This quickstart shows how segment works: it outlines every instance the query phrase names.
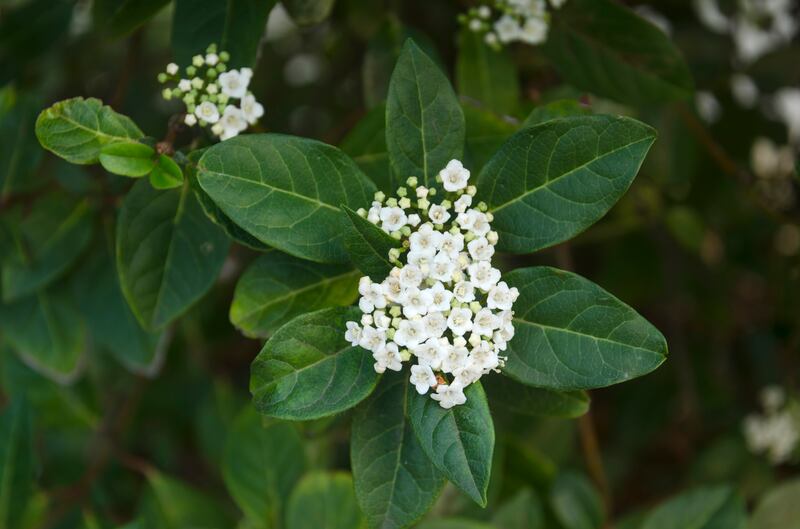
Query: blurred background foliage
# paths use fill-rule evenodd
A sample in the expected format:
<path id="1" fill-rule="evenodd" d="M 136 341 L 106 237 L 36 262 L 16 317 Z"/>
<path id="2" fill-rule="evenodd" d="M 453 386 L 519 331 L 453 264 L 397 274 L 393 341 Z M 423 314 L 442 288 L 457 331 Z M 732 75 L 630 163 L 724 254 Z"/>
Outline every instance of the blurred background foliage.
<path id="1" fill-rule="evenodd" d="M 269 22 L 254 65 L 253 91 L 267 109 L 261 129 L 310 137 L 341 146 L 378 182 L 387 165 L 383 134 L 383 104 L 391 71 L 405 37 L 413 36 L 448 72 L 462 98 L 467 118 L 469 159 L 474 171 L 521 122 L 559 115 L 560 109 L 629 114 L 658 128 L 659 137 L 631 191 L 600 223 L 568 244 L 515 260 L 514 264 L 551 264 L 578 271 L 636 308 L 666 334 L 671 357 L 661 370 L 629 383 L 591 393 L 591 412 L 576 420 L 533 417 L 496 409 L 498 440 L 489 507 L 482 511 L 448 486 L 421 528 L 600 528 L 678 528 L 676 513 L 704 512 L 707 527 L 725 527 L 725 517 L 747 505 L 756 528 L 795 528 L 800 521 L 797 464 L 776 465 L 749 451 L 742 430 L 743 417 L 759 409 L 759 390 L 771 384 L 796 392 L 800 370 L 800 234 L 796 176 L 763 177 L 750 161 L 756 137 L 787 145 L 787 127 L 760 104 L 745 109 L 730 95 L 730 77 L 745 70 L 766 93 L 799 84 L 800 43 L 795 40 L 743 67 L 734 60 L 731 39 L 704 27 L 690 1 L 665 0 L 652 5 L 665 17 L 698 91 L 714 94 L 720 110 L 712 124 L 692 101 L 659 103 L 597 89 L 604 97 L 568 83 L 547 47 L 515 45 L 497 54 L 460 27 L 457 18 L 472 2 L 403 0 L 290 1 L 271 10 L 274 0 L 249 1 Z M 348 416 L 289 426 L 262 422 L 249 407 L 248 368 L 261 342 L 243 337 L 231 324 L 227 315 L 237 278 L 258 253 L 234 244 L 214 288 L 157 341 L 137 348 L 135 335 L 118 343 L 103 336 L 103 316 L 121 313 L 110 252 L 86 250 L 110 247 L 115 213 L 130 182 L 93 167 L 75 167 L 42 151 L 33 134 L 34 119 L 49 103 L 74 96 L 96 97 L 132 118 L 149 137 L 164 138 L 174 105 L 161 99 L 157 75 L 169 61 L 184 59 L 225 37 L 225 1 L 147 0 L 0 0 L 0 256 L 9 260 L 18 241 L 12 234 L 34 204 L 49 200 L 57 218 L 76 216 L 68 242 L 53 251 L 38 281 L 49 285 L 36 307 L 12 303 L 14 282 L 4 283 L 0 322 L 0 402 L 5 403 L 0 428 L 0 527 L 289 527 L 360 527 L 349 475 Z M 68 366 L 46 366 L 25 355 L 27 348 L 66 347 L 76 355 Z M 25 234 L 34 241 L 51 231 L 46 218 Z M 689 489 L 672 505 L 663 501 Z M 256 36 L 263 26 L 255 16 Z"/>

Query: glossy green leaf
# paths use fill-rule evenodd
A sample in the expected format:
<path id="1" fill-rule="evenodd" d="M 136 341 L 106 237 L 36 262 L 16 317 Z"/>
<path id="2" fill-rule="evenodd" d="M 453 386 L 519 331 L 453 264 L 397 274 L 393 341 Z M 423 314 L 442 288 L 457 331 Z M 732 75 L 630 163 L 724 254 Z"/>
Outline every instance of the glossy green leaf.
<path id="1" fill-rule="evenodd" d="M 465 389 L 466 403 L 449 409 L 444 409 L 428 395 L 420 395 L 415 391 L 408 391 L 408 415 L 424 451 L 433 464 L 455 485 L 481 506 L 486 506 L 488 487 L 495 441 L 495 432 L 485 393 L 479 382 L 475 382 Z"/>
<path id="2" fill-rule="evenodd" d="M 335 0 L 282 0 L 282 3 L 296 24 L 301 26 L 317 24 L 328 18 L 334 6 Z"/>
<path id="3" fill-rule="evenodd" d="M 294 486 L 304 472 L 306 465 L 302 439 L 295 429 L 288 423 L 266 423 L 251 407 L 247 407 L 236 419 L 226 441 L 222 463 L 223 476 L 230 494 L 247 517 L 255 521 L 266 522 L 268 527 L 279 527 L 284 507 Z"/>
<path id="4" fill-rule="evenodd" d="M 178 480 L 153 469 L 149 469 L 146 475 L 151 491 L 150 502 L 145 509 L 145 527 L 158 527 L 162 529 L 185 529 L 190 527 L 216 529 L 235 527 L 234 518 L 227 506 L 220 503 L 214 498 Z"/>
<path id="5" fill-rule="evenodd" d="M 548 416 L 574 418 L 585 414 L 589 408 L 589 397 L 585 392 L 579 391 L 560 392 L 528 386 L 500 376 L 489 376 L 484 379 L 484 385 L 492 405 L 519 414 L 531 416 Z"/>
<path id="6" fill-rule="evenodd" d="M 195 193 L 196 198 L 201 205 L 207 217 L 220 227 L 230 238 L 236 242 L 252 249 L 262 251 L 270 248 L 233 222 L 216 204 L 200 186 L 196 176 L 196 165 L 205 150 L 205 149 L 194 151 L 188 155 L 189 161 L 186 166 L 186 176 L 190 186 Z"/>
<path id="7" fill-rule="evenodd" d="M 2 286 L 3 300 L 9 302 L 17 300 L 36 292 L 64 274 L 72 265 L 84 250 L 92 237 L 92 212 L 86 201 L 76 201 L 57 193 L 51 193 L 38 200 L 30 213 L 17 221 L 15 214 L 11 220 L 14 251 L 2 258 Z"/>
<path id="8" fill-rule="evenodd" d="M 198 165 L 197 179 L 203 189 L 231 220 L 264 243 L 301 258 L 322 262 L 344 262 L 348 259 L 341 239 L 346 219 L 339 206 L 363 207 L 371 203 L 375 190 L 374 185 L 347 156 L 334 147 L 309 139 L 273 134 L 240 136 L 220 143 L 205 151 Z"/>
<path id="9" fill-rule="evenodd" d="M 476 107 L 471 104 L 463 104 L 462 108 L 465 116 L 466 132 L 465 147 L 465 166 L 470 169 L 474 178 L 502 145 L 517 129 L 517 125 L 485 109 Z"/>
<path id="10" fill-rule="evenodd" d="M 485 43 L 483 34 L 463 28 L 459 37 L 459 52 L 456 67 L 457 86 L 459 95 L 474 100 L 489 110 L 501 114 L 513 115 L 516 111 L 520 97 L 519 82 L 515 65 L 507 49 L 495 50 Z"/>
<path id="11" fill-rule="evenodd" d="M 238 281 L 230 310 L 230 321 L 248 336 L 267 336 L 296 316 L 304 313 L 335 306 L 345 306 L 350 304 L 358 297 L 358 280 L 362 274 L 346 265 L 326 265 L 301 260 L 271 249 L 251 264 Z"/>
<path id="12" fill-rule="evenodd" d="M 578 101 L 570 99 L 562 99 L 534 108 L 522 124 L 523 128 L 531 127 L 553 119 L 575 116 L 586 115 L 590 113 L 589 108 L 583 105 Z"/>
<path id="13" fill-rule="evenodd" d="M 565 472 L 557 477 L 550 492 L 550 504 L 555 516 L 562 526 L 567 529 L 600 529 L 605 518 L 605 512 L 602 499 L 589 480 L 584 475 L 574 472 Z"/>
<path id="14" fill-rule="evenodd" d="M 534 491 L 528 488 L 521 490 L 501 506 L 492 518 L 492 525 L 498 528 L 507 529 L 544 529 L 545 520 L 542 502 Z"/>
<path id="15" fill-rule="evenodd" d="M 108 350 L 115 359 L 132 372 L 143 374 L 151 374 L 169 341 L 168 333 L 149 333 L 143 329 L 126 302 L 121 289 L 112 253 L 104 248 L 95 250 L 80 266 L 71 282 L 75 299 L 95 343 Z"/>
<path id="16" fill-rule="evenodd" d="M 444 479 L 427 457 L 414 433 L 407 417 L 408 393 L 415 390 L 408 381 L 408 373 L 387 372 L 375 392 L 358 407 L 353 418 L 350 449 L 356 498 L 372 529 L 394 529 L 410 526 L 425 514 L 436 499 L 444 483 Z"/>
<path id="17" fill-rule="evenodd" d="M 361 312 L 356 308 L 337 307 L 298 316 L 282 327 L 271 337 L 252 364 L 251 371 L 250 388 L 257 409 L 265 415 L 290 420 L 308 420 L 335 414 L 355 406 L 372 392 L 380 376 L 374 371 L 372 355 L 367 351 L 351 345 L 344 337 L 347 321 L 359 321 Z"/>
<path id="18" fill-rule="evenodd" d="M 746 514 L 743 501 L 732 488 L 725 486 L 699 488 L 683 493 L 661 505 L 649 514 L 640 529 L 682 529 L 686 528 L 699 529 L 744 529 L 747 525 Z M 790 526 L 780 525 L 781 529 L 790 529 Z"/>
<path id="19" fill-rule="evenodd" d="M 508 360 L 504 369 L 505 374 L 525 384 L 559 390 L 587 389 L 607 386 L 647 374 L 656 368 L 666 359 L 667 347 L 665 339 L 659 331 L 631 308 L 595 284 L 575 274 L 547 267 L 532 267 L 512 271 L 504 277 L 508 284 L 519 289 L 520 294 L 514 306 L 515 337 L 509 342 Z"/>
<path id="20" fill-rule="evenodd" d="M 33 457 L 33 448 L 29 408 L 26 401 L 20 398 L 5 405 L 4 409 L 0 415 L 0 527 L 7 528 L 17 528 L 33 493 L 34 464 Z"/>
<path id="21" fill-rule="evenodd" d="M 36 122 L 36 135 L 43 147 L 72 163 L 81 164 L 97 163 L 102 147 L 111 143 L 134 143 L 144 135 L 130 118 L 117 113 L 97 99 L 92 98 L 84 99 L 79 97 L 58 102 L 41 113 Z"/>
<path id="22" fill-rule="evenodd" d="M 793 479 L 782 483 L 765 493 L 758 503 L 750 521 L 749 529 L 800 529 L 800 492 L 800 479 Z"/>
<path id="23" fill-rule="evenodd" d="M 366 529 L 366 523 L 358 507 L 353 490 L 353 481 L 349 474 L 341 473 L 313 473 L 305 477 L 297 486 L 290 499 L 287 509 L 286 529 Z"/>
<path id="24" fill-rule="evenodd" d="M 368 275 L 375 281 L 382 281 L 389 273 L 394 266 L 389 259 L 389 251 L 400 246 L 399 241 L 389 235 L 377 226 L 347 207 L 343 205 L 343 209 L 349 220 L 349 225 L 345 227 L 344 243 L 351 260 L 364 274 Z"/>
<path id="25" fill-rule="evenodd" d="M 182 65 L 188 65 L 195 54 L 204 54 L 208 44 L 216 43 L 221 51 L 226 51 L 231 55 L 229 66 L 236 68 L 255 66 L 261 40 L 264 34 L 269 13 L 276 3 L 276 0 L 176 0 L 172 31 L 172 45 L 176 62 Z"/>
<path id="26" fill-rule="evenodd" d="M 543 49 L 552 64 L 567 82 L 581 89 L 628 104 L 644 104 L 664 102 L 689 98 L 693 90 L 693 82 L 688 68 L 677 48 L 661 30 L 619 3 L 611 0 L 571 0 L 554 14 L 552 26 Z"/>
<path id="27" fill-rule="evenodd" d="M 156 151 L 151 147 L 140 143 L 117 142 L 105 145 L 101 148 L 99 156 L 99 161 L 105 170 L 118 175 L 132 177 L 140 177 L 149 174 L 155 166 L 154 156 Z"/>
<path id="28" fill-rule="evenodd" d="M 405 44 L 391 77 L 387 103 L 386 124 L 386 141 L 394 174 L 402 181 L 411 176 L 418 176 L 421 185 L 435 186 L 435 178 L 451 159 L 461 159 L 463 154 L 465 131 L 464 115 L 449 81 L 440 69 L 410 38 Z"/>
<path id="29" fill-rule="evenodd" d="M 51 291 L 41 291 L 34 295 L 10 304 L 0 304 L 0 333 L 15 352 L 26 364 L 48 377 L 61 382 L 70 382 L 77 372 L 81 356 L 87 346 L 87 337 L 84 324 L 70 297 L 63 287 L 59 286 Z"/>
<path id="30" fill-rule="evenodd" d="M 494 216 L 493 227 L 499 234 L 498 249 L 515 253 L 529 253 L 564 241 L 583 231 L 602 217 L 628 189 L 657 133 L 646 125 L 630 118 L 606 116 L 587 116 L 553 120 L 516 132 L 500 149 L 483 169 L 477 183 L 480 197 L 488 203 Z"/>
<path id="31" fill-rule="evenodd" d="M 379 104 L 368 112 L 355 126 L 342 141 L 340 145 L 341 150 L 352 158 L 366 175 L 377 185 L 378 189 L 384 192 L 393 194 L 397 187 L 397 183 L 393 177 L 386 145 L 385 123 L 386 115 L 386 109 L 384 104 Z"/>
<path id="32" fill-rule="evenodd" d="M 184 312 L 211 288 L 227 255 L 229 243 L 223 232 L 206 218 L 194 195 L 187 187 L 166 191 L 155 191 L 146 180 L 136 183 L 124 200 L 117 225 L 116 246 L 117 267 L 123 292 L 135 315 L 146 330 L 158 330 Z"/>
<path id="33" fill-rule="evenodd" d="M 183 174 L 179 165 L 173 159 L 166 155 L 160 154 L 150 174 L 149 179 L 151 186 L 157 189 L 169 189 L 179 187 L 183 184 Z"/>
<path id="34" fill-rule="evenodd" d="M 17 193 L 28 192 L 36 189 L 44 183 L 44 178 L 35 171 L 41 159 L 42 150 L 36 140 L 33 128 L 36 116 L 41 107 L 38 98 L 19 93 L 10 86 L 0 89 L 0 200 L 5 200 Z"/>

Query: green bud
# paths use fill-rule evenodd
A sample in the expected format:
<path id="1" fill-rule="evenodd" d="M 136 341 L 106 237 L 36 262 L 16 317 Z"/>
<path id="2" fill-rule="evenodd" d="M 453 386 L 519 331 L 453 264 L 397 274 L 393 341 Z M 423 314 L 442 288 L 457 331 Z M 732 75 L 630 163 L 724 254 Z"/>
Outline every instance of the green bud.
<path id="1" fill-rule="evenodd" d="M 172 89 L 172 97 L 178 99 L 182 98 L 184 94 L 183 93 L 180 89 L 176 88 L 174 89 Z"/>
<path id="2" fill-rule="evenodd" d="M 400 229 L 401 233 L 407 237 L 410 236 L 411 232 L 411 228 L 408 226 L 404 226 L 401 230 Z"/>
<path id="3" fill-rule="evenodd" d="M 186 107 L 187 113 L 194 113 L 196 109 L 196 106 L 193 104 L 187 104 Z"/>
<path id="4" fill-rule="evenodd" d="M 408 186 L 414 188 L 418 186 L 418 179 L 416 176 L 412 176 L 408 178 L 406 182 Z"/>
<path id="5" fill-rule="evenodd" d="M 482 212 L 486 212 L 488 209 L 488 207 L 486 203 L 482 201 L 478 203 L 477 208 Z"/>
<path id="6" fill-rule="evenodd" d="M 367 214 L 367 211 L 363 208 L 358 208 L 358 210 L 356 211 L 359 216 L 363 218 L 366 218 Z"/>
<path id="7" fill-rule="evenodd" d="M 212 68 L 209 68 L 206 72 L 206 76 L 210 79 L 216 79 L 217 75 L 218 75 L 216 69 Z"/>
<path id="8" fill-rule="evenodd" d="M 221 62 L 226 62 L 230 60 L 230 55 L 227 51 L 223 51 L 219 53 L 219 58 Z"/>
<path id="9" fill-rule="evenodd" d="M 474 313 L 477 313 L 481 308 L 481 304 L 476 301 L 472 301 L 469 305 L 470 310 Z"/>
<path id="10" fill-rule="evenodd" d="M 391 197 L 386 200 L 386 205 L 390 207 L 397 207 L 397 199 L 393 197 Z"/>
<path id="11" fill-rule="evenodd" d="M 209 45 L 206 50 L 207 53 L 216 53 L 217 51 L 217 47 L 216 43 L 213 43 Z"/>
<path id="12" fill-rule="evenodd" d="M 167 74 L 162 72 L 158 74 L 157 78 L 159 82 L 160 83 L 164 83 L 166 82 L 168 78 Z"/>
<path id="13" fill-rule="evenodd" d="M 188 66 L 186 69 L 187 78 L 188 77 L 193 77 L 196 75 L 197 69 L 193 66 Z"/>
<path id="14" fill-rule="evenodd" d="M 171 89 L 167 88 L 166 88 L 162 90 L 162 97 L 166 100 L 170 100 L 172 97 L 172 93 Z"/>
<path id="15" fill-rule="evenodd" d="M 374 200 L 379 202 L 383 202 L 386 198 L 385 194 L 381 191 L 379 191 L 374 194 Z"/>
<path id="16" fill-rule="evenodd" d="M 192 65 L 196 67 L 200 67 L 204 65 L 204 57 L 201 55 L 195 55 L 192 59 Z"/>
<path id="17" fill-rule="evenodd" d="M 435 196 L 437 192 L 436 189 L 437 188 L 431 187 L 428 191 L 428 195 L 432 197 L 433 196 Z"/>
<path id="18" fill-rule="evenodd" d="M 389 310 L 389 314 L 395 318 L 400 316 L 402 312 L 402 308 L 398 305 L 392 305 Z"/>
<path id="19" fill-rule="evenodd" d="M 397 193 L 396 194 L 400 197 L 406 197 L 408 193 L 406 188 L 405 187 L 401 187 L 397 189 Z"/>
<path id="20" fill-rule="evenodd" d="M 391 237 L 397 240 L 400 240 L 402 237 L 402 235 L 400 231 L 393 231 L 395 232 L 391 232 L 390 235 Z"/>
<path id="21" fill-rule="evenodd" d="M 226 71 L 227 69 L 227 67 L 225 63 L 223 62 L 219 62 L 216 66 L 216 68 L 217 72 L 222 73 Z"/>

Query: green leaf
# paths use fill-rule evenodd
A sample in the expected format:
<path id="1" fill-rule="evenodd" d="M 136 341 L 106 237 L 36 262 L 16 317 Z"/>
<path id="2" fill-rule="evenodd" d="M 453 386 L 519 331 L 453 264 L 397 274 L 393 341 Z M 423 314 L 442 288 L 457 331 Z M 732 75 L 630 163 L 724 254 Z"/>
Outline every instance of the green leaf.
<path id="1" fill-rule="evenodd" d="M 306 420 L 320 418 L 346 410 L 356 405 L 372 392 L 379 378 L 373 367 L 373 360 L 370 353 L 359 347 L 352 346 L 344 337 L 347 321 L 359 321 L 361 312 L 356 308 L 337 307 L 299 316 L 280 328 L 267 342 L 253 363 L 251 370 L 250 388 L 257 409 L 265 415 L 290 420 Z"/>
<path id="2" fill-rule="evenodd" d="M 155 165 L 154 157 L 156 153 L 154 149 L 142 143 L 125 143 L 111 143 L 103 146 L 100 151 L 99 160 L 104 169 L 114 174 L 131 177 L 140 177 L 149 174 L 153 169 Z"/>
<path id="3" fill-rule="evenodd" d="M 358 282 L 360 273 L 345 265 L 326 265 L 301 260 L 274 250 L 270 250 L 253 262 L 238 281 L 230 310 L 230 321 L 248 336 L 267 336 L 273 333 L 281 326 L 300 314 L 330 307 L 350 305 L 358 296 Z"/>
<path id="4" fill-rule="evenodd" d="M 115 37 L 120 37 L 131 33 L 154 17 L 170 0 L 96 0 L 93 4 L 93 16 L 96 26 L 102 28 Z"/>
<path id="5" fill-rule="evenodd" d="M 187 187 L 166 191 L 155 191 L 146 180 L 136 183 L 124 200 L 117 225 L 116 246 L 117 267 L 123 292 L 136 317 L 147 331 L 162 328 L 185 311 L 211 288 L 227 255 L 229 243 L 223 232 L 206 218 L 194 195 Z"/>
<path id="6" fill-rule="evenodd" d="M 410 38 L 405 44 L 391 78 L 387 103 L 386 124 L 386 141 L 394 173 L 401 182 L 411 175 L 419 177 L 421 185 L 435 186 L 435 178 L 450 160 L 462 158 L 465 135 L 464 115 L 449 81 L 438 67 Z"/>
<path id="7" fill-rule="evenodd" d="M 420 395 L 415 391 L 408 392 L 408 415 L 424 451 L 433 464 L 455 485 L 481 506 L 485 506 L 487 501 L 487 491 L 491 470 L 491 465 L 495 441 L 495 432 L 485 393 L 479 382 L 475 382 L 465 389 L 466 403 L 449 409 L 444 409 L 428 395 Z"/>
<path id="8" fill-rule="evenodd" d="M 160 154 L 150 174 L 149 179 L 151 186 L 157 189 L 169 189 L 179 187 L 183 184 L 183 174 L 178 164 L 173 159 L 166 155 Z"/>
<path id="9" fill-rule="evenodd" d="M 800 529 L 800 503 L 798 499 L 800 495 L 800 479 L 793 479 L 782 483 L 765 493 L 758 503 L 750 521 L 749 529 Z"/>
<path id="10" fill-rule="evenodd" d="M 298 485 L 292 495 L 288 504 L 286 529 L 366 529 L 366 524 L 358 508 L 353 490 L 353 482 L 349 474 L 341 473 L 318 473 L 307 475 Z"/>
<path id="11" fill-rule="evenodd" d="M 282 0 L 282 3 L 296 24 L 303 26 L 317 24 L 328 18 L 334 6 L 335 0 Z"/>
<path id="12" fill-rule="evenodd" d="M 197 179 L 203 189 L 231 220 L 264 243 L 301 258 L 319 262 L 344 262 L 348 259 L 341 239 L 347 218 L 339 209 L 340 204 L 356 207 L 368 205 L 373 198 L 375 187 L 350 159 L 334 147 L 309 139 L 273 134 L 240 136 L 215 145 L 204 153 L 198 165 Z"/>
<path id="13" fill-rule="evenodd" d="M 532 127 L 550 120 L 574 116 L 578 116 L 590 114 L 589 108 L 583 105 L 578 101 L 570 99 L 562 99 L 534 108 L 522 124 L 523 128 Z"/>
<path id="14" fill-rule="evenodd" d="M 229 52 L 230 56 L 229 66 L 234 68 L 255 66 L 256 61 L 269 14 L 277 0 L 176 0 L 172 31 L 172 45 L 176 62 L 182 65 L 188 65 L 195 54 L 204 54 L 208 44 L 217 43 L 220 49 Z"/>
<path id="15" fill-rule="evenodd" d="M 41 291 L 34 295 L 13 303 L 5 305 L 0 304 L 0 333 L 21 359 L 32 368 L 50 378 L 63 383 L 71 382 L 78 370 L 80 358 L 87 345 L 87 338 L 84 325 L 68 294 L 62 286 L 52 291 Z"/>
<path id="16" fill-rule="evenodd" d="M 341 206 L 349 220 L 349 225 L 345 228 L 344 243 L 352 262 L 364 273 L 368 275 L 375 281 L 382 281 L 389 273 L 394 266 L 389 259 L 389 251 L 400 246 L 399 241 L 390 236 L 380 228 L 349 208 Z"/>
<path id="17" fill-rule="evenodd" d="M 386 108 L 384 104 L 380 104 L 368 112 L 342 140 L 340 147 L 343 152 L 351 157 L 366 175 L 377 185 L 378 189 L 384 192 L 393 194 L 397 186 L 392 174 L 386 144 L 385 124 L 386 114 Z"/>
<path id="18" fill-rule="evenodd" d="M 510 136 L 517 130 L 517 126 L 487 110 L 478 108 L 465 103 L 462 107 L 465 117 L 466 130 L 465 149 L 465 165 L 476 175 Z"/>
<path id="19" fill-rule="evenodd" d="M 693 93 L 693 82 L 688 68 L 677 48 L 662 31 L 627 8 L 613 0 L 570 0 L 563 8 L 554 14 L 551 29 L 543 49 L 552 64 L 565 80 L 576 87 L 623 103 L 641 105 L 687 99 Z"/>
<path id="20" fill-rule="evenodd" d="M 589 409 L 589 396 L 583 391 L 558 392 L 529 386 L 518 383 L 505 377 L 490 376 L 485 379 L 484 385 L 489 396 L 489 401 L 500 406 L 504 409 L 519 414 L 531 416 L 548 416 L 572 418 L 578 417 L 586 413 Z"/>
<path id="21" fill-rule="evenodd" d="M 42 112 L 36 122 L 36 136 L 43 147 L 72 163 L 81 164 L 97 163 L 103 146 L 113 143 L 135 143 L 144 135 L 128 117 L 117 113 L 97 99 L 84 99 L 79 97 L 59 102 Z"/>
<path id="22" fill-rule="evenodd" d="M 146 332 L 141 326 L 125 300 L 120 285 L 112 253 L 104 248 L 93 252 L 86 261 L 82 263 L 71 282 L 75 299 L 95 343 L 107 349 L 115 359 L 132 372 L 146 375 L 152 373 L 153 369 L 158 367 L 158 360 L 169 342 L 169 333 L 158 334 Z"/>
<path id="23" fill-rule="evenodd" d="M 234 527 L 235 523 L 233 517 L 226 507 L 218 503 L 216 499 L 154 469 L 148 469 L 146 474 L 151 490 L 150 502 L 145 514 L 146 520 L 145 527 L 158 527 L 162 529 L 185 529 L 189 527 L 215 529 L 220 529 Z"/>
<path id="24" fill-rule="evenodd" d="M 32 294 L 62 276 L 84 251 L 92 236 L 92 213 L 86 200 L 79 202 L 57 193 L 52 193 L 36 201 L 30 214 L 15 223 L 16 216 L 12 220 L 12 237 L 15 242 L 15 249 L 6 256 L 2 265 L 2 292 L 4 302 L 11 302 Z"/>
<path id="25" fill-rule="evenodd" d="M 528 488 L 525 488 L 521 490 L 499 508 L 491 520 L 494 527 L 505 529 L 544 529 L 544 515 L 542 503 L 534 491 Z"/>
<path id="26" fill-rule="evenodd" d="M 602 217 L 629 188 L 657 134 L 648 126 L 630 118 L 606 116 L 587 116 L 553 120 L 519 131 L 508 140 L 482 170 L 477 184 L 481 198 L 487 202 L 494 217 L 493 228 L 499 232 L 498 249 L 515 253 L 529 253 L 564 241 L 583 231 Z"/>
<path id="27" fill-rule="evenodd" d="M 605 518 L 605 510 L 600 496 L 586 477 L 576 472 L 565 472 L 557 477 L 550 492 L 550 504 L 556 518 L 565 529 L 600 529 Z"/>
<path id="28" fill-rule="evenodd" d="M 661 505 L 648 515 L 640 529 L 743 529 L 747 526 L 745 508 L 742 500 L 734 490 L 727 486 L 699 488 L 683 493 Z M 791 529 L 787 526 L 780 525 L 781 529 Z"/>
<path id="29" fill-rule="evenodd" d="M 407 527 L 413 524 L 426 513 L 438 496 L 444 483 L 443 478 L 427 457 L 414 433 L 406 415 L 409 391 L 415 391 L 409 382 L 407 373 L 387 372 L 375 392 L 357 408 L 353 418 L 350 449 L 355 491 L 358 502 L 372 529 L 385 529 Z"/>
<path id="30" fill-rule="evenodd" d="M 279 527 L 283 509 L 293 488 L 303 473 L 306 465 L 302 438 L 289 423 L 267 423 L 248 406 L 236 419 L 228 435 L 222 462 L 222 470 L 225 483 L 232 497 L 245 514 L 254 521 L 267 522 L 267 527 Z"/>
<path id="31" fill-rule="evenodd" d="M 495 50 L 484 42 L 483 34 L 463 28 L 459 37 L 459 52 L 456 67 L 458 94 L 476 100 L 488 109 L 497 113 L 513 115 L 517 109 L 520 97 L 519 82 L 515 65 L 506 49 Z"/>
<path id="32" fill-rule="evenodd" d="M 186 177 L 198 201 L 209 219 L 223 229 L 229 238 L 240 244 L 255 250 L 262 251 L 270 248 L 261 242 L 236 224 L 221 210 L 200 186 L 196 176 L 196 164 L 206 149 L 194 151 L 188 155 L 189 162 L 186 166 Z"/>
<path id="33" fill-rule="evenodd" d="M 514 306 L 515 337 L 508 343 L 508 360 L 504 369 L 505 374 L 525 384 L 559 390 L 587 389 L 607 386 L 647 374 L 656 368 L 666 359 L 667 347 L 665 339 L 659 331 L 631 308 L 595 284 L 575 274 L 547 267 L 532 267 L 512 271 L 504 277 L 509 286 L 519 288 L 520 295 Z"/>
<path id="34" fill-rule="evenodd" d="M 33 457 L 33 449 L 29 409 L 25 400 L 20 398 L 13 401 L 6 406 L 0 418 L 0 527 L 7 528 L 13 528 L 18 527 L 29 500 L 33 493 L 34 464 Z"/>
<path id="35" fill-rule="evenodd" d="M 16 193 L 34 191 L 46 181 L 36 169 L 41 159 L 42 151 L 35 138 L 33 127 L 36 114 L 41 106 L 37 98 L 17 93 L 11 85 L 0 90 L 0 200 L 4 200 Z"/>

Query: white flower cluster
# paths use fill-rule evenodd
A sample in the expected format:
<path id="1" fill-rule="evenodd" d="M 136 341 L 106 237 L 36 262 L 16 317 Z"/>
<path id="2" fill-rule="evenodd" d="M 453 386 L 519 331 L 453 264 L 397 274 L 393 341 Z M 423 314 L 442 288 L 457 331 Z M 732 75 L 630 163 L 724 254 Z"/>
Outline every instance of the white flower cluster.
<path id="1" fill-rule="evenodd" d="M 158 75 L 159 83 L 174 83 L 174 88 L 164 88 L 162 94 L 165 100 L 180 99 L 186 106 L 185 124 L 189 126 L 209 126 L 212 133 L 224 140 L 234 137 L 256 123 L 264 113 L 263 107 L 248 88 L 253 73 L 250 68 L 232 69 L 228 70 L 226 64 L 230 59 L 229 53 L 223 51 L 218 54 L 216 45 L 212 44 L 207 49 L 205 55 L 197 55 L 193 57 L 191 65 L 185 68 L 186 77 L 181 77 L 179 66 L 173 62 L 167 65 L 166 71 Z"/>
<path id="2" fill-rule="evenodd" d="M 369 211 L 359 210 L 360 214 L 401 242 L 400 247 L 391 250 L 388 257 L 395 266 L 382 282 L 375 282 L 364 276 L 359 283 L 361 322 L 347 322 L 346 340 L 373 352 L 376 372 L 401 371 L 403 362 L 416 358 L 416 364 L 412 365 L 410 379 L 420 394 L 429 393 L 444 409 L 465 403 L 464 389 L 483 375 L 503 367 L 505 359 L 500 354 L 514 335 L 512 306 L 518 295 L 517 288 L 509 288 L 491 262 L 499 234 L 491 230 L 492 216 L 483 202 L 472 208 L 476 187 L 468 185 L 470 173 L 458 160 L 451 160 L 437 177 L 447 194 L 439 204 L 430 202 L 438 190 L 418 185 L 415 176 L 408 179 L 408 186 L 397 189 L 397 198 L 387 198 L 379 191 Z"/>
<path id="3" fill-rule="evenodd" d="M 459 21 L 473 32 L 483 34 L 485 42 L 493 48 L 498 49 L 503 45 L 518 41 L 532 45 L 540 44 L 546 41 L 550 23 L 550 16 L 546 0 L 495 0 L 490 3 L 472 8 L 466 13 L 459 16 Z M 550 7 L 559 9 L 567 0 L 549 0 Z"/>
<path id="4" fill-rule="evenodd" d="M 748 446 L 751 451 L 758 454 L 765 454 L 773 464 L 781 464 L 789 461 L 800 444 L 800 410 L 797 404 L 787 400 L 786 393 L 781 387 L 771 386 L 762 390 L 761 401 L 765 411 L 765 415 L 753 414 L 745 418 L 743 425 L 744 434 Z"/>

